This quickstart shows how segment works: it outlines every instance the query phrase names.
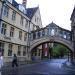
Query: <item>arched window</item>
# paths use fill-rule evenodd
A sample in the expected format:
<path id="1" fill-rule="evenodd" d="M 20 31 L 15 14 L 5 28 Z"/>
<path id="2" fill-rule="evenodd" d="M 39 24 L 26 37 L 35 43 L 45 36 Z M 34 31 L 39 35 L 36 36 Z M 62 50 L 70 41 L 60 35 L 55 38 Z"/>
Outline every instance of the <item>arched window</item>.
<path id="1" fill-rule="evenodd" d="M 51 30 L 51 35 L 53 36 L 55 33 L 54 29 Z"/>

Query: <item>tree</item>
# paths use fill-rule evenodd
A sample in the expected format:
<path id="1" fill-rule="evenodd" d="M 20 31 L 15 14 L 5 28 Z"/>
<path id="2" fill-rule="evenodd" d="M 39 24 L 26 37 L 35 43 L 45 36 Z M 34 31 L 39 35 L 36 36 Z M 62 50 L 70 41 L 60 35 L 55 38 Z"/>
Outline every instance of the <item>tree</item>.
<path id="1" fill-rule="evenodd" d="M 61 57 L 61 58 L 65 56 L 63 55 L 67 55 L 68 51 L 68 49 L 64 46 L 60 44 L 54 43 L 53 50 L 53 57 L 57 58 Z"/>

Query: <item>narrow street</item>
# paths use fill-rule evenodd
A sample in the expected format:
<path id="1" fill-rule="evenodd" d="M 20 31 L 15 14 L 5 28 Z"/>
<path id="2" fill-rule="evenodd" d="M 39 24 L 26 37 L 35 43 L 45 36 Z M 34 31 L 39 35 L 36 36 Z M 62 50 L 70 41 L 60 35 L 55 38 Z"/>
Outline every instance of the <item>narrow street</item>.
<path id="1" fill-rule="evenodd" d="M 63 67 L 63 63 L 67 61 L 66 59 L 54 59 L 50 60 L 42 61 L 39 63 L 31 64 L 19 66 L 18 68 L 14 67 L 16 68 L 12 68 L 4 69 L 1 73 L 1 75 L 75 75 L 75 69 L 71 69 L 64 66 Z"/>

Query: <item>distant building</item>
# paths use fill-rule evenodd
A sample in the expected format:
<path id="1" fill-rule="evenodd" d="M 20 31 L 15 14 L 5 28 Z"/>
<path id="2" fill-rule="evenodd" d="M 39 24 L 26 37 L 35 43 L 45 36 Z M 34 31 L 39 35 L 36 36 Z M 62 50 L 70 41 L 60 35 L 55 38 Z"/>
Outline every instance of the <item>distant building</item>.
<path id="1" fill-rule="evenodd" d="M 71 35 L 73 44 L 74 50 L 74 59 L 75 57 L 75 6 L 74 8 L 70 19 L 71 21 Z"/>
<path id="2" fill-rule="evenodd" d="M 30 31 L 35 30 L 42 27 L 42 23 L 40 13 L 39 7 L 31 8 L 26 8 L 26 4 L 27 0 L 23 0 L 23 3 L 22 4 L 18 4 L 15 0 L 0 0 L 0 53 L 1 51 L 5 59 L 5 62 L 7 62 L 11 61 L 12 54 L 16 53 L 20 61 L 28 60 L 30 59 L 29 52 L 29 44 L 28 46 L 29 39 L 28 41 L 29 33 Z"/>

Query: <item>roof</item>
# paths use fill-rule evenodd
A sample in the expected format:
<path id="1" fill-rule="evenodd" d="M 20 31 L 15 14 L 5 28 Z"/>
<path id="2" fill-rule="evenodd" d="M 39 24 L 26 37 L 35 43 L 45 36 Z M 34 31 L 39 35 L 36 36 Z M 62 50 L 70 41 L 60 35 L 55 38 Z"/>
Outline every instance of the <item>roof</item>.
<path id="1" fill-rule="evenodd" d="M 12 5 L 17 8 L 18 8 L 19 4 L 14 0 L 13 0 Z"/>
<path id="2" fill-rule="evenodd" d="M 26 14 L 31 20 L 37 10 L 38 8 L 39 7 L 35 7 L 33 8 L 27 8 L 26 11 L 27 9 L 27 14 Z"/>
<path id="3" fill-rule="evenodd" d="M 53 22 L 52 22 L 45 27 L 60 27 L 57 25 Z"/>
<path id="4" fill-rule="evenodd" d="M 48 26 L 53 27 L 57 27 L 63 30 L 70 32 L 70 30 L 65 29 L 59 26 L 53 22 L 49 24 L 45 27 L 50 27 Z"/>
<path id="5" fill-rule="evenodd" d="M 73 12 L 72 12 L 70 20 L 72 20 L 74 18 L 75 14 L 75 8 L 74 6 Z"/>
<path id="6" fill-rule="evenodd" d="M 52 27 L 57 27 L 63 31 L 66 31 L 70 33 L 71 31 L 60 27 L 53 22 L 51 22 L 51 23 L 46 26 L 47 27 L 42 28 L 40 28 L 36 30 L 30 31 L 33 32 L 43 30 L 47 28 L 48 26 L 50 29 L 50 27 L 54 28 Z"/>

